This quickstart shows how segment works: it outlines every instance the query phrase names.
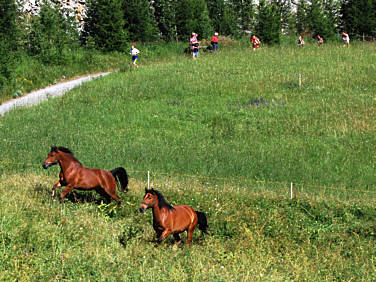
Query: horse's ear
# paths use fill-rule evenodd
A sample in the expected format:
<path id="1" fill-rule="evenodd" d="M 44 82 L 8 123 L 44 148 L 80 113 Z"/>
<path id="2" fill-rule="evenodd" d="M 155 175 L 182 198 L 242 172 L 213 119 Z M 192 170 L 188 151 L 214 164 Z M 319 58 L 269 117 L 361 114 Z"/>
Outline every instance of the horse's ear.
<path id="1" fill-rule="evenodd" d="M 57 152 L 57 147 L 55 146 L 51 146 L 51 152 Z"/>
<path id="2" fill-rule="evenodd" d="M 145 189 L 145 194 L 148 193 L 148 190 L 146 186 Z"/>

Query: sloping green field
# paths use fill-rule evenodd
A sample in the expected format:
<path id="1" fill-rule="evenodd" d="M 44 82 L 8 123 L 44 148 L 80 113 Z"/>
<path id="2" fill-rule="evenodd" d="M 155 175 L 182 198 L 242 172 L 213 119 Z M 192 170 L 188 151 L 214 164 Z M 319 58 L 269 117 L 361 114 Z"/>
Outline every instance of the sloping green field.
<path id="1" fill-rule="evenodd" d="M 370 280 L 374 277 L 376 253 L 373 248 L 375 244 L 375 164 L 376 44 L 354 44 L 348 49 L 339 45 L 313 46 L 305 48 L 284 47 L 264 48 L 256 52 L 240 47 L 224 50 L 217 55 L 204 53 L 197 61 L 182 55 L 178 60 L 151 64 L 140 68 L 121 71 L 83 85 L 60 98 L 53 99 L 31 108 L 17 109 L 0 118 L 0 260 L 0 279 L 85 280 L 305 280 Z M 78 202 L 68 200 L 62 205 L 50 198 L 49 189 L 57 181 L 58 167 L 44 171 L 41 166 L 52 144 L 68 147 L 85 166 L 111 169 L 123 165 L 131 176 L 130 193 L 121 193 L 122 207 L 99 204 L 100 197 L 90 192 L 77 192 Z M 171 239 L 157 248 L 154 243 L 150 212 L 146 215 L 138 215 L 148 169 L 152 172 L 153 186 L 162 192 L 171 204 L 188 204 L 208 214 L 211 235 L 204 238 L 196 231 L 192 248 L 173 246 Z M 289 200 L 289 182 L 296 183 L 295 199 Z"/>

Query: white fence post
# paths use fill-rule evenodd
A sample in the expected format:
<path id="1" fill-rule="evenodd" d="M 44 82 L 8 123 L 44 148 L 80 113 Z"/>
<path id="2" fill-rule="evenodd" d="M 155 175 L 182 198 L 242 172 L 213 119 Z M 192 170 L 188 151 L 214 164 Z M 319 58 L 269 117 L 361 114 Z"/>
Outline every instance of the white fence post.
<path id="1" fill-rule="evenodd" d="M 290 198 L 292 201 L 293 197 L 293 182 L 291 182 L 290 187 Z"/>

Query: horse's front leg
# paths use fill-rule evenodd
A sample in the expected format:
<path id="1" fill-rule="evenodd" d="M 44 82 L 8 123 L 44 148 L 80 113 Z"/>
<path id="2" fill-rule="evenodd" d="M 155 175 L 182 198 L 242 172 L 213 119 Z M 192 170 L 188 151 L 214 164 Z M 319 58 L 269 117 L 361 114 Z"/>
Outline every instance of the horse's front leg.
<path id="1" fill-rule="evenodd" d="M 65 189 L 60 195 L 60 202 L 62 202 L 64 197 L 71 191 L 75 188 L 75 187 L 71 185 L 67 185 Z"/>
<path id="2" fill-rule="evenodd" d="M 52 192 L 51 196 L 54 197 L 55 195 L 56 190 L 57 188 L 62 186 L 60 182 L 60 179 L 52 188 Z"/>
<path id="3" fill-rule="evenodd" d="M 170 230 L 166 229 L 165 229 L 159 237 L 158 242 L 161 243 L 166 237 L 172 233 Z"/>
<path id="4" fill-rule="evenodd" d="M 63 179 L 63 174 L 61 171 L 59 174 L 59 180 L 52 188 L 52 197 L 56 196 L 55 195 L 56 189 L 59 187 L 65 186 L 64 177 Z"/>

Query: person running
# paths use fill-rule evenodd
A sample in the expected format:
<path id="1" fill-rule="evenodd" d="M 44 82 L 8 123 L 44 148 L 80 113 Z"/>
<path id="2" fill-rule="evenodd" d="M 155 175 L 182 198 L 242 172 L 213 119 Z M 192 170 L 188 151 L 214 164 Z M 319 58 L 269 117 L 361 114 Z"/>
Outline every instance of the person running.
<path id="1" fill-rule="evenodd" d="M 298 39 L 298 46 L 303 47 L 305 45 L 305 41 L 303 39 L 301 35 L 300 35 Z"/>
<path id="2" fill-rule="evenodd" d="M 317 35 L 317 43 L 319 46 L 323 44 L 324 42 L 323 38 L 319 35 Z"/>
<path id="3" fill-rule="evenodd" d="M 131 47 L 130 54 L 132 57 L 133 65 L 136 67 L 138 67 L 137 63 L 138 55 L 140 52 L 133 44 Z"/>
<path id="4" fill-rule="evenodd" d="M 260 48 L 260 44 L 261 42 L 259 38 L 257 36 L 253 35 L 251 38 L 251 45 L 253 49 L 253 51 L 254 51 L 259 48 Z"/>
<path id="5" fill-rule="evenodd" d="M 193 59 L 197 58 L 199 55 L 199 42 L 197 38 L 198 35 L 196 33 L 192 33 L 192 37 L 190 39 L 190 45 L 192 56 Z"/>
<path id="6" fill-rule="evenodd" d="M 349 46 L 350 44 L 350 39 L 348 34 L 344 32 L 342 32 L 343 38 L 342 38 L 344 42 L 345 45 L 343 46 Z"/>
<path id="7" fill-rule="evenodd" d="M 218 49 L 218 34 L 216 31 L 215 33 L 212 37 L 211 39 L 211 43 L 215 52 L 217 53 Z"/>

